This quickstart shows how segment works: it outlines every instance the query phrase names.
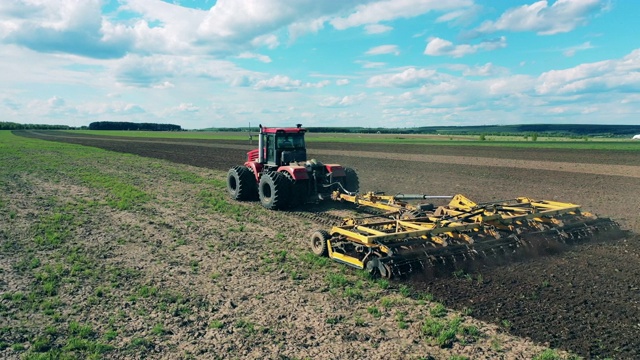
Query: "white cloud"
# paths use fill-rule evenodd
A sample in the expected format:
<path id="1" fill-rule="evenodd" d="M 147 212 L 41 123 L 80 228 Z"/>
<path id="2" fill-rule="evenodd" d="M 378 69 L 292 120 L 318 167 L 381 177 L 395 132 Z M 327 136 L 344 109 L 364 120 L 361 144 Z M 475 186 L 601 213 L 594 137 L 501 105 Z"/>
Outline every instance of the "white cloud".
<path id="1" fill-rule="evenodd" d="M 355 63 L 360 64 L 363 68 L 368 69 L 380 68 L 386 66 L 386 63 L 384 62 L 374 62 L 368 61 L 359 60 L 355 61 Z"/>
<path id="2" fill-rule="evenodd" d="M 466 67 L 463 71 L 463 76 L 493 76 L 508 73 L 508 69 L 503 67 L 499 67 L 489 62 L 484 65 L 480 66 Z"/>
<path id="3" fill-rule="evenodd" d="M 197 112 L 200 110 L 198 106 L 196 106 L 191 103 L 181 103 L 176 107 L 171 110 L 173 110 L 177 112 Z"/>
<path id="4" fill-rule="evenodd" d="M 117 66 L 115 75 L 118 82 L 124 85 L 142 87 L 147 87 L 160 86 L 166 82 L 172 77 L 187 69 L 192 65 L 188 59 L 184 58 L 177 58 L 164 56 L 142 57 L 132 55 L 124 58 Z"/>
<path id="5" fill-rule="evenodd" d="M 322 88 L 328 86 L 331 82 L 328 80 L 322 80 L 322 81 L 315 83 L 306 83 L 305 82 L 304 87 L 309 88 Z"/>
<path id="6" fill-rule="evenodd" d="M 50 107 L 60 107 L 65 105 L 65 101 L 64 99 L 57 96 L 53 96 L 55 97 L 50 98 L 47 102 Z"/>
<path id="7" fill-rule="evenodd" d="M 605 8 L 602 0 L 556 0 L 550 7 L 548 1 L 544 0 L 535 2 L 530 5 L 524 5 L 510 9 L 503 13 L 497 21 L 485 21 L 476 31 L 480 33 L 489 33 L 499 31 L 534 31 L 541 35 L 549 35 L 571 31 L 577 27 L 586 23 L 589 16 Z"/>
<path id="8" fill-rule="evenodd" d="M 409 68 L 399 73 L 378 75 L 377 75 L 370 78 L 367 82 L 367 86 L 372 87 L 397 87 L 404 88 L 420 86 L 422 84 L 427 80 L 432 78 L 436 74 L 436 70 L 424 69 Z"/>
<path id="9" fill-rule="evenodd" d="M 638 113 L 640 86 L 640 49 L 623 57 L 562 69 L 530 52 L 520 69 L 516 61 L 510 70 L 496 65 L 503 61 L 487 62 L 470 57 L 470 61 L 451 61 L 448 57 L 416 59 L 413 55 L 423 49 L 425 54 L 458 57 L 506 47 L 505 37 L 490 42 L 478 37 L 445 40 L 446 27 L 471 27 L 467 23 L 483 9 L 472 1 L 412 0 L 356 0 L 334 1 L 300 0 L 221 0 L 210 10 L 189 9 L 184 0 L 107 0 L 70 0 L 0 0 L 0 50 L 3 75 L 0 87 L 0 115 L 4 121 L 84 125 L 92 121 L 114 120 L 176 123 L 188 128 L 227 126 L 260 116 L 264 123 L 283 125 L 295 123 L 303 111 L 307 111 L 305 123 L 366 126 L 405 126 L 454 121 L 461 124 L 501 122 L 554 121 L 631 123 Z M 527 31 L 557 33 L 583 25 L 602 9 L 603 1 L 548 0 L 539 11 L 526 13 L 515 7 L 483 24 L 485 33 L 501 31 Z M 436 36 L 423 48 L 402 45 L 389 35 L 400 35 L 399 19 L 427 14 L 438 23 L 414 29 L 406 37 L 417 44 L 411 33 L 419 37 Z M 387 62 L 365 61 L 382 59 L 346 51 L 332 61 L 345 67 L 319 65 L 314 57 L 344 44 L 344 39 L 354 40 L 353 52 L 375 56 L 398 54 Z M 581 63 L 581 51 L 595 48 L 590 41 L 573 39 L 571 48 L 548 44 L 556 56 L 576 56 L 571 62 Z M 299 36 L 316 32 L 310 52 L 296 52 L 302 48 L 288 45 Z M 626 48 L 613 48 L 613 33 L 602 33 L 598 50 L 614 53 Z M 233 62 L 269 69 L 261 73 L 241 68 Z M 252 61 L 237 61 L 238 58 L 252 59 L 273 64 L 267 67 Z M 372 44 L 367 34 L 380 34 L 380 41 Z M 520 25 L 506 15 L 516 16 L 520 10 Z M 335 33 L 359 25 L 362 30 Z M 280 68 L 292 61 L 298 68 Z M 100 13 L 117 5 L 118 11 Z M 530 0 L 529 7 L 543 3 Z M 596 28 L 584 32 L 595 36 Z M 422 68 L 414 64 L 430 64 Z"/>
<path id="10" fill-rule="evenodd" d="M 102 14 L 104 0 L 4 0 L 0 5 L 0 41 L 17 44 L 41 52 L 69 53 L 94 58 L 119 58 L 129 54 L 144 54 L 157 53 L 186 55 L 203 54 L 234 55 L 260 47 L 275 48 L 281 43 L 274 32 L 288 27 L 291 40 L 307 32 L 318 32 L 332 16 L 372 0 L 355 0 L 333 1 L 300 0 L 293 2 L 286 0 L 220 0 L 207 11 L 185 7 L 176 2 L 152 0 L 120 0 L 118 10 L 110 14 Z M 120 14 L 127 14 L 127 19 L 119 18 Z"/>
<path id="11" fill-rule="evenodd" d="M 150 0 L 126 0 L 119 10 L 139 14 L 136 22 L 132 25 L 126 22 L 116 25 L 120 32 L 132 37 L 135 42 L 134 50 L 144 53 L 153 52 L 160 52 L 170 54 L 189 54 L 194 52 L 194 40 L 197 40 L 197 26 L 202 22 L 206 15 L 206 11 L 191 9 L 175 4 Z M 198 46 L 204 46 L 204 42 Z"/>
<path id="12" fill-rule="evenodd" d="M 473 0 L 450 0 L 446 1 L 436 0 L 382 0 L 360 5 L 355 10 L 355 12 L 346 17 L 333 19 L 331 23 L 336 29 L 341 30 L 353 27 L 370 24 L 375 24 L 383 21 L 387 21 L 400 18 L 409 18 L 421 15 L 431 11 L 438 11 L 454 9 L 473 5 Z"/>
<path id="13" fill-rule="evenodd" d="M 475 53 L 480 50 L 490 51 L 506 47 L 507 45 L 505 36 L 504 36 L 497 39 L 486 41 L 473 45 L 465 44 L 459 45 L 455 45 L 451 42 L 437 37 L 430 39 L 424 51 L 424 54 L 432 56 L 450 56 L 458 58 Z"/>
<path id="14" fill-rule="evenodd" d="M 397 56 L 401 53 L 398 49 L 397 45 L 382 45 L 369 49 L 366 53 L 367 55 L 371 55 L 392 54 Z"/>
<path id="15" fill-rule="evenodd" d="M 232 76 L 228 81 L 229 85 L 233 87 L 247 87 L 251 85 L 251 84 L 255 82 L 255 79 L 249 76 L 243 75 Z"/>
<path id="16" fill-rule="evenodd" d="M 164 82 L 157 84 L 153 85 L 152 87 L 156 89 L 170 89 L 175 87 L 176 86 L 172 83 L 168 81 L 164 81 Z"/>
<path id="17" fill-rule="evenodd" d="M 486 123 L 501 121 L 522 122 L 524 118 L 533 121 L 541 116 L 550 116 L 549 121 L 564 121 L 578 117 L 584 122 L 603 121 L 602 114 L 608 114 L 606 121 L 625 121 L 633 110 L 640 98 L 635 95 L 640 91 L 640 48 L 622 58 L 584 64 L 569 69 L 549 71 L 537 77 L 527 75 L 499 73 L 490 78 L 474 79 L 462 75 L 455 76 L 426 69 L 406 69 L 400 72 L 375 76 L 369 79 L 368 85 L 403 87 L 416 87 L 399 95 L 387 95 L 379 99 L 390 117 L 403 117 L 415 119 L 420 114 L 427 115 L 429 109 L 445 109 L 447 113 L 471 114 L 492 116 L 483 118 Z M 492 65 L 486 64 L 473 70 L 491 74 Z M 473 71 L 460 66 L 445 66 L 445 68 L 465 71 Z"/>
<path id="18" fill-rule="evenodd" d="M 485 80 L 477 83 L 482 84 L 482 85 L 488 96 L 513 96 L 517 97 L 523 94 L 532 94 L 535 84 L 535 80 L 533 77 L 526 75 L 512 75 L 491 79 Z"/>
<path id="19" fill-rule="evenodd" d="M 587 41 L 587 42 L 583 43 L 583 44 L 571 47 L 568 48 L 563 51 L 563 54 L 567 57 L 573 57 L 577 51 L 589 50 L 594 48 L 595 47 L 591 45 L 591 43 Z"/>
<path id="20" fill-rule="evenodd" d="M 624 94 L 621 100 L 620 101 L 621 104 L 640 103 L 640 94 Z"/>
<path id="21" fill-rule="evenodd" d="M 252 45 L 256 47 L 263 46 L 265 46 L 270 49 L 274 49 L 278 47 L 280 43 L 279 42 L 278 37 L 273 34 L 265 34 L 267 35 L 263 35 L 255 37 L 251 42 Z"/>
<path id="22" fill-rule="evenodd" d="M 362 2 L 357 0 L 333 1 L 299 0 L 294 2 L 286 0 L 218 0 L 214 6 L 210 9 L 198 28 L 198 33 L 202 41 L 213 40 L 223 40 L 228 43 L 241 43 L 272 32 L 287 26 L 292 25 L 291 31 L 295 34 L 307 31 L 316 31 L 322 27 L 324 21 L 319 19 L 351 7 Z"/>
<path id="23" fill-rule="evenodd" d="M 467 26 L 477 19 L 477 18 L 482 11 L 482 6 L 476 5 L 471 5 L 471 6 L 454 10 L 442 15 L 436 19 L 436 23 L 450 22 L 454 25 L 461 26 Z"/>
<path id="24" fill-rule="evenodd" d="M 364 92 L 359 94 L 341 97 L 328 97 L 321 101 L 318 105 L 324 107 L 343 107 L 352 106 L 360 103 L 368 97 Z"/>
<path id="25" fill-rule="evenodd" d="M 117 115 L 122 116 L 145 113 L 145 110 L 140 105 L 124 102 L 114 102 L 112 103 L 84 103 L 76 107 L 78 113 L 87 116 L 94 117 L 104 115 L 110 115 L 108 116 Z"/>
<path id="26" fill-rule="evenodd" d="M 130 55 L 115 62 L 114 69 L 115 80 L 120 84 L 127 86 L 160 88 L 174 86 L 178 79 L 191 82 L 193 79 L 204 78 L 214 81 L 225 81 L 231 83 L 238 79 L 245 78 L 251 80 L 258 78 L 258 74 L 239 68 L 230 61 L 225 61 L 205 56 L 182 56 L 166 55 L 144 56 Z"/>
<path id="27" fill-rule="evenodd" d="M 413 38 L 421 38 L 425 36 L 428 32 L 429 31 L 426 30 L 422 31 L 418 33 L 413 34 L 412 37 Z"/>
<path id="28" fill-rule="evenodd" d="M 546 72 L 540 75 L 536 89 L 537 94 L 564 94 L 598 92 L 608 91 L 633 92 L 640 91 L 640 49 L 637 49 L 632 52 L 621 59 L 582 64 L 572 68 L 561 70 L 554 70 Z"/>
<path id="29" fill-rule="evenodd" d="M 387 32 L 392 30 L 394 28 L 393 27 L 385 25 L 379 24 L 370 24 L 365 26 L 365 32 L 368 34 L 378 34 Z"/>
<path id="30" fill-rule="evenodd" d="M 129 38 L 115 32 L 107 34 L 110 28 L 109 23 L 102 18 L 101 10 L 102 0 L 88 0 L 84 1 L 72 0 L 46 1 L 24 0 L 5 0 L 0 8 L 0 41 L 15 44 L 41 52 L 62 52 L 99 58 L 111 58 L 123 56 L 131 42 Z"/>
<path id="31" fill-rule="evenodd" d="M 199 25 L 198 32 L 203 39 L 210 38 L 220 38 L 235 39 L 241 41 L 245 41 L 273 31 L 289 23 L 294 19 L 296 14 L 295 7 L 278 1 L 269 1 L 251 0 L 247 1 L 219 0 L 209 11 L 203 22 Z"/>
<path id="32" fill-rule="evenodd" d="M 255 83 L 254 87 L 256 90 L 279 91 L 291 91 L 299 88 L 302 86 L 302 82 L 299 80 L 293 80 L 287 76 L 277 75 L 269 79 L 261 80 Z"/>
<path id="33" fill-rule="evenodd" d="M 243 59 L 255 59 L 261 62 L 265 63 L 269 63 L 272 61 L 270 57 L 265 55 L 249 52 L 244 52 L 240 54 L 236 57 Z"/>
<path id="34" fill-rule="evenodd" d="M 423 109 L 436 107 L 445 109 L 449 112 L 453 108 L 470 110 L 485 108 L 513 108 L 524 103 L 531 102 L 535 97 L 534 88 L 537 80 L 531 76 L 523 75 L 504 76 L 490 79 L 472 80 L 462 76 L 454 76 L 429 69 L 407 69 L 400 73 L 388 74 L 371 78 L 369 83 L 404 88 L 415 88 L 396 96 L 391 96 L 385 99 L 386 106 Z M 415 112 L 411 112 L 411 116 L 415 116 Z M 494 106 L 487 106 L 488 102 Z"/>
<path id="35" fill-rule="evenodd" d="M 298 22 L 294 23 L 288 26 L 288 29 L 290 38 L 290 42 L 292 42 L 303 35 L 310 33 L 314 34 L 323 29 L 324 28 L 324 24 L 328 19 L 328 17 L 321 17 L 310 21 Z"/>

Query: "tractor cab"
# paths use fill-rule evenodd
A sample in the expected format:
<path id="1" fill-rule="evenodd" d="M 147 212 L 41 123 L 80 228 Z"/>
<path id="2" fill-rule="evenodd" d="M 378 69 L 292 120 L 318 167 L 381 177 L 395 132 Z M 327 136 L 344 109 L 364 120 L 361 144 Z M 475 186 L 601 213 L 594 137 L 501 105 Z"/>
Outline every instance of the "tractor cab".
<path id="1" fill-rule="evenodd" d="M 261 149 L 265 152 L 262 156 L 258 156 L 259 162 L 263 163 L 270 166 L 278 166 L 288 165 L 292 163 L 303 162 L 307 160 L 306 147 L 304 137 L 306 130 L 302 128 L 299 123 L 296 128 L 270 128 L 260 127 L 259 150 Z"/>

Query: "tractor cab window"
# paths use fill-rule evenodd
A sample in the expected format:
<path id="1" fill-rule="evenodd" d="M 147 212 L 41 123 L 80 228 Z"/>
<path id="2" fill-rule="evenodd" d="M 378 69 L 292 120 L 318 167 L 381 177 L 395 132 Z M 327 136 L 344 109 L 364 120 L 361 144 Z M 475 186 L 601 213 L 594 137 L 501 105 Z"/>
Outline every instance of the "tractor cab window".
<path id="1" fill-rule="evenodd" d="M 266 159 L 268 163 L 273 163 L 276 161 L 276 157 L 274 145 L 274 136 L 273 134 L 269 134 L 265 136 L 266 144 L 265 149 L 266 147 Z"/>
<path id="2" fill-rule="evenodd" d="M 294 147 L 300 149 L 304 149 L 305 147 L 304 137 L 302 135 L 298 135 L 293 137 Z"/>
<path id="3" fill-rule="evenodd" d="M 287 149 L 301 149 L 305 147 L 303 135 L 299 134 L 282 134 L 277 137 L 277 147 L 284 150 Z"/>

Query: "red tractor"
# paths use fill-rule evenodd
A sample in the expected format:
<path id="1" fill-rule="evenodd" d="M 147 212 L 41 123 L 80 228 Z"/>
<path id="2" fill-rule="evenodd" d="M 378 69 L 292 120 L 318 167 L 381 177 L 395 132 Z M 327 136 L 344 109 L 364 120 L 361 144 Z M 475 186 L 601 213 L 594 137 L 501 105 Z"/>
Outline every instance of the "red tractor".
<path id="1" fill-rule="evenodd" d="M 353 169 L 335 164 L 323 164 L 314 159 L 308 160 L 304 136 L 307 131 L 298 124 L 295 128 L 268 128 L 260 126 L 258 149 L 251 150 L 247 154 L 248 159 L 243 166 L 235 166 L 228 171 L 227 186 L 229 194 L 234 200 L 251 200 L 257 197 L 265 208 L 279 210 L 298 206 L 311 201 L 330 197 L 332 192 L 338 190 L 348 194 L 356 194 L 359 189 L 359 178 Z"/>

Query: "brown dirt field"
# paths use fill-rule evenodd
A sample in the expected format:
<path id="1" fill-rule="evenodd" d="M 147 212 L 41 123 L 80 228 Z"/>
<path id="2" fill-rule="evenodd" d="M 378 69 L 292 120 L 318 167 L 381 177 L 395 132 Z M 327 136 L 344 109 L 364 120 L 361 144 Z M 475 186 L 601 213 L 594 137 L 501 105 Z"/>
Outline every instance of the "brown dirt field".
<path id="1" fill-rule="evenodd" d="M 640 239 L 633 235 L 621 240 L 600 242 L 571 247 L 556 254 L 494 266 L 482 266 L 463 278 L 446 276 L 411 279 L 412 287 L 430 292 L 447 306 L 458 309 L 471 308 L 475 318 L 496 323 L 513 334 L 574 352 L 589 359 L 610 357 L 632 359 L 640 357 Z M 513 198 L 518 196 L 565 201 L 581 204 L 586 210 L 617 220 L 627 229 L 640 234 L 640 157 L 634 152 L 583 151 L 434 146 L 309 143 L 309 154 L 325 162 L 338 163 L 355 168 L 359 173 L 362 190 L 383 190 L 389 193 L 403 192 L 448 195 L 462 193 L 474 200 L 487 201 Z M 115 138 L 69 135 L 62 133 L 29 132 L 24 135 L 68 142 L 163 159 L 223 171 L 242 162 L 250 146 L 241 142 Z"/>

